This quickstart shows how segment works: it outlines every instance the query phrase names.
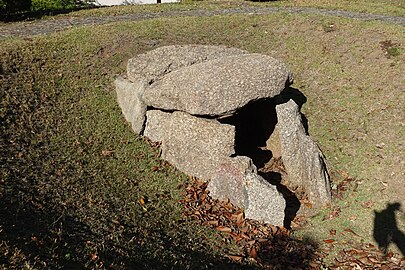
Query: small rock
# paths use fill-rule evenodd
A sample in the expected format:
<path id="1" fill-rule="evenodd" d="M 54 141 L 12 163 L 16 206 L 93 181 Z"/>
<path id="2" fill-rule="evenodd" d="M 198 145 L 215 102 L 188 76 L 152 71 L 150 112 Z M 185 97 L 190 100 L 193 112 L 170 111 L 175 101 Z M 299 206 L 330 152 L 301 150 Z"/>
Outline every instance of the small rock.
<path id="1" fill-rule="evenodd" d="M 250 158 L 242 156 L 239 156 L 229 159 L 219 164 L 214 176 L 207 187 L 210 192 L 210 196 L 216 199 L 228 199 L 234 204 L 245 209 L 246 218 L 258 220 L 267 223 L 279 226 L 283 226 L 285 217 L 284 213 L 286 206 L 286 202 L 282 195 L 277 190 L 275 186 L 270 184 L 263 178 L 257 174 L 257 170 Z"/>
<path id="2" fill-rule="evenodd" d="M 377 144 L 376 143 L 376 147 L 380 149 L 384 148 L 386 144 L 382 142 L 383 143 Z"/>
<path id="3" fill-rule="evenodd" d="M 133 83 L 121 77 L 117 77 L 115 81 L 116 90 L 118 103 L 122 110 L 124 116 L 127 121 L 131 124 L 133 131 L 137 134 L 142 134 L 143 129 L 147 107 L 142 98 L 146 86 L 143 82 Z"/>

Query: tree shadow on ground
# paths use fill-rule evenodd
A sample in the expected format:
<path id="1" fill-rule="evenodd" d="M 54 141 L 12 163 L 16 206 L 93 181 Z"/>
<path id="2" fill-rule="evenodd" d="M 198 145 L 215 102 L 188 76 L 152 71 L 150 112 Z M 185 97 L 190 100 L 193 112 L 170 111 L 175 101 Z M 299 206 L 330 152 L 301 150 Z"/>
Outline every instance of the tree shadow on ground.
<path id="1" fill-rule="evenodd" d="M 12 12 L 0 11 L 0 22 L 10 23 L 11 22 L 28 21 L 40 19 L 44 17 L 45 16 L 54 16 L 63 14 L 67 14 L 73 12 L 81 10 L 94 9 L 100 8 L 100 6 L 97 6 L 93 5 L 91 6 L 87 6 L 74 8 L 60 9 L 53 9 L 34 11 L 26 11 Z"/>
<path id="2" fill-rule="evenodd" d="M 374 219 L 374 228 L 373 235 L 375 240 L 378 244 L 380 249 L 387 255 L 389 244 L 395 244 L 398 248 L 404 257 L 405 255 L 405 234 L 398 228 L 396 218 L 395 212 L 401 211 L 401 204 L 397 202 L 393 203 L 388 203 L 386 208 L 380 212 L 374 211 L 375 218 Z"/>
<path id="3" fill-rule="evenodd" d="M 0 203 L 0 241 L 9 249 L 0 253 L 0 266 L 21 268 L 26 262 L 38 269 L 88 269 L 92 268 L 103 269 L 169 269 L 174 268 L 207 269 L 255 269 L 255 267 L 242 265 L 223 257 L 219 257 L 201 250 L 192 250 L 186 238 L 180 239 L 169 235 L 163 230 L 156 229 L 156 231 L 145 231 L 137 235 L 134 230 L 129 229 L 127 233 L 118 241 L 111 241 L 109 232 L 96 231 L 84 222 L 77 217 L 65 214 L 44 206 L 43 202 L 36 200 L 15 200 L 19 198 L 30 197 L 20 193 L 16 196 L 3 197 Z M 18 254 L 24 254 L 21 262 L 11 256 L 15 250 L 19 250 Z M 132 228 L 129 224 L 126 228 Z"/>

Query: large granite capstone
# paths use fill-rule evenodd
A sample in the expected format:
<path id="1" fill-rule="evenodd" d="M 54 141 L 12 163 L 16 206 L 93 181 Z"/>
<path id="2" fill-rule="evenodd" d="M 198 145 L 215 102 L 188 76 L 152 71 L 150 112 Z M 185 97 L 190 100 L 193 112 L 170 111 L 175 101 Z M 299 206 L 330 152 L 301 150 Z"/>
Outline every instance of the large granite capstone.
<path id="1" fill-rule="evenodd" d="M 148 137 L 151 141 L 161 142 L 162 158 L 168 161 L 182 171 L 210 182 L 208 188 L 212 197 L 220 199 L 228 199 L 236 205 L 244 208 L 246 217 L 259 220 L 276 225 L 287 225 L 285 213 L 290 204 L 285 199 L 285 194 L 280 192 L 280 183 L 276 184 L 277 173 L 262 170 L 276 158 L 286 159 L 284 178 L 291 175 L 291 179 L 282 183 L 292 183 L 292 190 L 301 190 L 317 208 L 330 202 L 329 178 L 322 153 L 310 137 L 305 134 L 301 116 L 294 100 L 286 94 L 292 82 L 292 75 L 284 63 L 267 55 L 251 54 L 243 50 L 218 46 L 185 45 L 162 47 L 137 56 L 128 61 L 127 79 L 117 78 L 116 84 L 118 101 L 125 117 L 130 123 L 136 133 Z"/>
<path id="2" fill-rule="evenodd" d="M 158 48 L 139 55 L 133 58 L 129 59 L 127 66 L 127 75 L 129 80 L 133 82 L 144 81 L 151 84 L 163 77 L 167 74 L 178 69 L 214 59 L 235 55 L 247 54 L 249 52 L 235 48 L 230 48 L 223 46 L 195 45 L 181 46 L 172 45 Z"/>
<path id="3" fill-rule="evenodd" d="M 285 87 L 292 83 L 292 76 L 285 65 L 280 61 L 268 56 L 257 54 L 245 54 L 218 58 L 213 60 L 191 65 L 187 68 L 182 68 L 169 73 L 159 80 L 150 85 L 150 88 L 144 93 L 143 98 L 148 105 L 158 109 L 169 110 L 183 111 L 193 115 L 208 116 L 218 116 L 229 115 L 251 102 L 265 98 L 270 98 L 280 94 Z"/>

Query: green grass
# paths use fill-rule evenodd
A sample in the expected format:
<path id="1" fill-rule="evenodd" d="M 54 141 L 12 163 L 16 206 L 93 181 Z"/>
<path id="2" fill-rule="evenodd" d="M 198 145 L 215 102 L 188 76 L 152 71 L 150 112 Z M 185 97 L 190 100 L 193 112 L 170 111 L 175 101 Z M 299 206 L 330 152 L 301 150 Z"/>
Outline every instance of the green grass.
<path id="1" fill-rule="evenodd" d="M 281 1 L 270 2 L 270 5 L 283 6 L 306 7 L 314 7 L 326 9 L 336 9 L 348 11 L 361 12 L 377 14 L 384 14 L 389 15 L 400 16 L 404 17 L 405 11 L 405 2 L 401 0 L 340 0 L 287 0 Z"/>
<path id="2" fill-rule="evenodd" d="M 5 43 L 1 50 L 2 60 L 2 90 L 1 94 L 2 148 L 1 192 L 2 196 L 1 225 L 1 239 L 27 257 L 30 265 L 36 269 L 45 261 L 52 269 L 63 266 L 97 268 L 110 265 L 147 268 L 168 267 L 177 263 L 179 267 L 198 267 L 211 264 L 228 264 L 221 258 L 217 259 L 216 254 L 222 251 L 212 231 L 194 224 L 182 222 L 180 200 L 182 191 L 178 187 L 188 179 L 169 166 L 162 166 L 155 152 L 141 139 L 135 136 L 122 118 L 114 97 L 111 81 L 116 72 L 123 72 L 124 58 L 142 49 L 134 43 L 131 50 L 118 57 L 114 55 L 103 57 L 97 53 L 103 46 L 111 45 L 114 40 L 103 40 L 97 33 L 106 37 L 107 33 L 99 30 L 94 33 L 88 28 L 27 42 L 17 40 Z M 141 196 L 148 198 L 145 206 L 138 203 Z M 157 172 L 153 170 L 153 166 L 161 166 Z M 83 41 L 90 45 L 83 46 Z"/>
<path id="3" fill-rule="evenodd" d="M 137 268 L 166 268 L 173 266 L 180 268 L 229 268 L 236 265 L 225 260 L 221 255 L 236 252 L 234 244 L 224 244 L 214 232 L 190 221 L 182 221 L 182 208 L 178 202 L 182 193 L 180 186 L 187 181 L 187 177 L 161 162 L 156 152 L 141 138 L 134 135 L 122 116 L 116 101 L 112 82 L 115 76 L 124 73 L 129 58 L 158 46 L 173 44 L 222 44 L 274 56 L 286 62 L 295 75 L 295 86 L 309 99 L 303 108 L 309 122 L 310 133 L 320 144 L 332 168 L 345 171 L 363 182 L 357 191 L 349 191 L 345 199 L 333 202 L 332 207 L 340 206 L 342 213 L 333 220 L 322 220 L 327 210 L 310 220 L 312 225 L 299 233 L 320 240 L 330 238 L 329 229 L 340 231 L 348 227 L 360 235 L 359 241 L 372 242 L 372 210 L 384 207 L 395 187 L 382 190 L 380 182 L 393 172 L 400 176 L 401 170 L 397 161 L 402 155 L 395 145 L 402 139 L 401 112 L 404 96 L 399 90 L 403 88 L 404 54 L 388 57 L 379 43 L 390 39 L 399 49 L 404 47 L 403 27 L 381 23 L 311 15 L 279 13 L 271 15 L 156 19 L 140 22 L 111 23 L 107 25 L 75 28 L 61 33 L 27 39 L 7 39 L 0 41 L 1 68 L 0 73 L 1 164 L 0 185 L 0 268 L 33 269 L 44 268 L 44 261 L 52 270 L 59 267 L 101 269 L 110 267 Z M 377 204 L 371 209 L 364 209 L 360 204 L 373 199 Z M 374 146 L 383 141 L 388 146 L 381 150 Z M 325 31 L 324 26 L 333 23 L 334 31 Z M 145 206 L 138 203 L 141 197 L 148 198 Z M 377 156 L 382 150 L 385 158 L 380 160 Z M 403 220 L 399 220 L 399 227 L 404 231 Z M 347 239 L 339 236 L 338 243 Z"/>
<path id="4" fill-rule="evenodd" d="M 273 1 L 260 3 L 258 2 L 234 0 L 226 1 L 214 1 L 182 1 L 179 3 L 175 3 L 160 5 L 123 6 L 106 7 L 95 9 L 76 11 L 63 16 L 94 16 L 117 15 L 136 13 L 147 12 L 177 11 L 181 11 L 197 9 L 204 9 L 211 10 L 231 8 L 236 8 L 242 6 L 252 6 L 265 7 L 269 6 L 278 7 L 313 7 L 325 9 L 336 9 L 348 11 L 361 12 L 387 15 L 400 16 L 404 17 L 405 11 L 405 4 L 403 0 L 359 0 L 355 1 L 349 0 L 292 0 Z"/>

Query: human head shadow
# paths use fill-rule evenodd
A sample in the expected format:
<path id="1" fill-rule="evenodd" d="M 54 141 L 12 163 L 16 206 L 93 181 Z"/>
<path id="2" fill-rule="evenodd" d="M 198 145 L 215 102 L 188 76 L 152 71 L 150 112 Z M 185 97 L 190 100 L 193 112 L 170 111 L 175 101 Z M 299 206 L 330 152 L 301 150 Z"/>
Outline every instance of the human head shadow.
<path id="1" fill-rule="evenodd" d="M 389 245 L 392 243 L 396 245 L 404 257 L 405 255 L 405 234 L 397 227 L 396 212 L 401 210 L 401 205 L 398 201 L 394 203 L 388 203 L 386 208 L 379 212 L 374 210 L 374 225 L 373 236 L 379 247 L 387 255 Z"/>

